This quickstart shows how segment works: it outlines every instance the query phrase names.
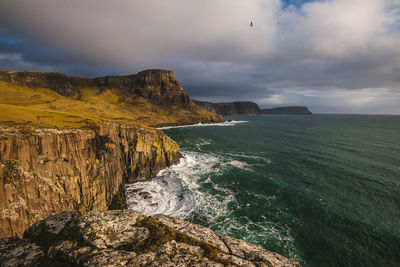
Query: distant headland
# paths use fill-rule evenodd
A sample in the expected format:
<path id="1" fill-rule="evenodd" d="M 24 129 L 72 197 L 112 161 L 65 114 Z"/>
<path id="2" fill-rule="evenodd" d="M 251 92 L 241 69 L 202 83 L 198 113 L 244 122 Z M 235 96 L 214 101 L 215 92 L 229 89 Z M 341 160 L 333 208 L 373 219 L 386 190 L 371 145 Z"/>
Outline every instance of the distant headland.
<path id="1" fill-rule="evenodd" d="M 256 103 L 252 102 L 233 102 L 215 103 L 196 100 L 193 100 L 196 104 L 200 106 L 204 109 L 210 112 L 220 115 L 260 115 L 264 114 L 273 115 L 282 115 L 286 114 L 291 115 L 311 115 L 312 113 L 307 107 L 303 106 L 295 106 L 279 107 L 268 109 L 260 109 Z"/>

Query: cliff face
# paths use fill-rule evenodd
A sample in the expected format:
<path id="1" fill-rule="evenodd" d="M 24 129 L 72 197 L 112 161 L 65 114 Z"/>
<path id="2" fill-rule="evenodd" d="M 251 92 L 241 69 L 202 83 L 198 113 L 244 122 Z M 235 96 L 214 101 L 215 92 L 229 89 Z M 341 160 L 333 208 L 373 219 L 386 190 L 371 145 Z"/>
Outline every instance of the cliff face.
<path id="1" fill-rule="evenodd" d="M 215 114 L 222 115 L 257 115 L 261 114 L 261 111 L 259 107 L 256 103 L 252 102 L 236 102 L 218 103 L 214 103 L 195 100 L 194 101 L 195 103 L 210 112 L 217 113 Z"/>
<path id="2" fill-rule="evenodd" d="M 182 106 L 188 109 L 198 109 L 186 94 L 176 78 L 173 71 L 157 69 L 153 69 L 140 72 L 136 75 L 116 76 L 106 76 L 93 79 L 69 76 L 58 73 L 51 73 L 27 71 L 0 71 L 0 80 L 5 81 L 11 84 L 15 84 L 25 86 L 32 88 L 45 88 L 53 90 L 63 96 L 72 96 L 79 95 L 83 88 L 91 88 L 95 87 L 103 90 L 107 88 L 112 88 L 117 90 L 122 93 L 133 94 L 151 100 L 154 104 L 170 105 L 172 104 Z"/>
<path id="3" fill-rule="evenodd" d="M 292 106 L 288 107 L 280 107 L 269 109 L 264 109 L 262 110 L 262 114 L 271 114 L 271 115 L 275 114 L 280 115 L 278 114 L 299 115 L 310 115 L 312 114 L 307 107 L 301 106 Z"/>
<path id="4" fill-rule="evenodd" d="M 257 104 L 252 102 L 237 102 L 217 103 L 207 102 L 203 101 L 193 100 L 196 104 L 200 106 L 209 112 L 215 113 L 219 115 L 249 115 L 272 114 L 289 114 L 308 115 L 312 114 L 307 107 L 303 106 L 298 106 L 280 107 L 269 109 L 265 109 L 261 110 Z"/>
<path id="5" fill-rule="evenodd" d="M 0 112 L 4 114 L 0 119 L 0 121 L 35 124 L 44 127 L 54 127 L 65 128 L 71 124 L 65 119 L 66 123 L 54 123 L 60 119 L 49 120 L 49 116 L 58 117 L 65 114 L 75 116 L 78 121 L 110 121 L 132 125 L 139 125 L 157 126 L 190 124 L 202 122 L 219 122 L 224 120 L 219 116 L 206 111 L 194 103 L 184 91 L 171 70 L 146 70 L 133 75 L 100 77 L 93 79 L 68 76 L 58 73 L 48 73 L 25 71 L 0 71 Z M 15 116 L 16 112 L 22 115 Z M 75 124 L 70 128 L 76 128 Z"/>
<path id="6" fill-rule="evenodd" d="M 93 130 L 62 130 L 31 128 L 23 128 L 0 126 L 0 237 L 12 236 L 16 234 L 21 236 L 24 230 L 33 223 L 46 217 L 52 213 L 64 210 L 78 210 L 83 212 L 95 209 L 105 210 L 111 205 L 116 205 L 123 202 L 124 193 L 123 186 L 126 182 L 131 182 L 152 178 L 162 169 L 179 161 L 180 155 L 178 145 L 172 140 L 160 131 L 146 127 L 129 127 L 112 124 L 105 124 Z"/>
<path id="7" fill-rule="evenodd" d="M 103 88 L 115 88 L 123 92 L 136 95 L 150 100 L 154 103 L 160 105 L 178 105 L 190 110 L 199 110 L 199 107 L 194 104 L 184 91 L 182 87 L 177 80 L 173 71 L 165 70 L 146 70 L 135 75 L 121 76 L 112 76 L 100 77 L 93 80 L 96 86 Z"/>
<path id="8" fill-rule="evenodd" d="M 301 267 L 296 261 L 236 239 L 217 235 L 210 229 L 174 218 L 162 215 L 147 217 L 138 212 L 125 210 L 126 211 L 113 211 L 93 212 L 83 215 L 73 211 L 61 212 L 35 224 L 26 231 L 23 240 L 16 238 L 11 238 L 0 240 L 0 265 L 5 266 L 54 266 L 126 266 L 240 266 Z"/>

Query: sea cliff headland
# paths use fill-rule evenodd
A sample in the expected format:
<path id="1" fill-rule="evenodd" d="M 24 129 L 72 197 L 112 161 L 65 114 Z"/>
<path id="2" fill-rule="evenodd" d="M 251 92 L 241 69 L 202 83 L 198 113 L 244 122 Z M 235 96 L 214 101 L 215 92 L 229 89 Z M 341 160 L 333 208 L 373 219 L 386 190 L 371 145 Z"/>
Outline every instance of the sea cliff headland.
<path id="1" fill-rule="evenodd" d="M 218 103 L 207 102 L 205 101 L 193 100 L 196 104 L 208 111 L 212 113 L 225 116 L 228 115 L 260 115 L 264 114 L 269 115 L 312 115 L 311 111 L 305 106 L 295 106 L 279 107 L 268 109 L 260 109 L 257 103 L 247 101 L 245 102 L 241 101 Z"/>
<path id="2" fill-rule="evenodd" d="M 0 71 L 0 193 L 0 238 L 7 238 L 0 240 L 0 264 L 5 266 L 22 265 L 39 265 L 49 263 L 69 265 L 101 265 L 112 262 L 117 265 L 157 264 L 168 258 L 172 265 L 183 261 L 188 267 L 192 264 L 213 264 L 285 266 L 297 266 L 295 261 L 238 240 L 218 237 L 210 230 L 173 218 L 160 216 L 152 218 L 128 210 L 106 211 L 125 208 L 125 184 L 154 178 L 161 169 L 177 163 L 181 157 L 178 144 L 155 127 L 224 121 L 222 117 L 203 108 L 189 98 L 171 71 L 163 70 L 147 70 L 134 75 L 101 77 L 93 79 L 67 76 L 62 74 L 24 71 Z M 211 234 L 212 238 L 203 236 L 204 232 Z M 22 249 L 24 253 L 14 254 Z"/>

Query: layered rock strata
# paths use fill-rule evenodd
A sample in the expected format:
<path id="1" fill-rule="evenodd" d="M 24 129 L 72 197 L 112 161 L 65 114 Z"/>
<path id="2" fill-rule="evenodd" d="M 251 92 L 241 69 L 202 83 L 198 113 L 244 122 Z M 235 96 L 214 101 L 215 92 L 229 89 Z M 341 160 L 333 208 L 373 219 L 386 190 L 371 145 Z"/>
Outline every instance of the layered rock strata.
<path id="1" fill-rule="evenodd" d="M 105 210 L 110 207 L 121 207 L 124 203 L 124 182 L 133 182 L 152 178 L 162 169 L 178 162 L 180 157 L 179 148 L 175 142 L 159 130 L 147 127 L 130 127 L 113 124 L 104 124 L 91 130 L 86 129 L 60 130 L 25 127 L 0 126 L 0 237 L 7 237 L 17 235 L 21 236 L 24 230 L 37 221 L 45 218 L 55 212 L 66 210 L 78 210 L 82 212 L 93 210 Z"/>
<path id="2" fill-rule="evenodd" d="M 118 90 L 122 95 L 123 93 L 136 95 L 151 100 L 153 103 L 161 105 L 177 105 L 185 107 L 187 109 L 199 109 L 199 107 L 193 103 L 175 77 L 174 72 L 170 70 L 150 69 L 135 74 L 122 76 L 105 76 L 92 79 L 88 78 L 69 76 L 60 73 L 27 71 L 0 71 L 0 80 L 8 83 L 35 88 L 45 88 L 53 90 L 63 96 L 75 96 L 80 94 L 82 89 L 87 88 L 99 88 L 103 89 L 110 88 Z"/>
<path id="3" fill-rule="evenodd" d="M 265 250 L 259 247 L 234 238 L 219 236 L 209 229 L 174 218 L 162 215 L 147 217 L 136 211 L 121 210 L 101 211 L 91 212 L 83 215 L 76 211 L 68 211 L 55 214 L 42 221 L 36 223 L 24 233 L 24 239 L 10 238 L 0 240 L 0 266 L 42 266 L 46 265 L 67 266 L 227 266 L 300 266 L 296 261 Z"/>

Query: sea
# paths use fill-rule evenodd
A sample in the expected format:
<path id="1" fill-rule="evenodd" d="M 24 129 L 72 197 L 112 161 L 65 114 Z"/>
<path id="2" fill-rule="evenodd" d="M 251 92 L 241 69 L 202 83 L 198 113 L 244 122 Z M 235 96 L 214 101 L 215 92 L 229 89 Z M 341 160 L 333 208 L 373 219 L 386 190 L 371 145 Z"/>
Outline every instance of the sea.
<path id="1" fill-rule="evenodd" d="M 127 185 L 128 207 L 150 215 L 161 213 L 181 218 L 210 228 L 220 235 L 225 235 L 241 239 L 269 250 L 298 260 L 302 266 L 400 266 L 400 116 L 380 115 L 339 115 L 315 114 L 310 116 L 292 115 L 228 116 L 225 123 L 161 128 L 164 132 L 180 145 L 182 156 L 180 163 L 161 171 L 154 180 Z"/>

